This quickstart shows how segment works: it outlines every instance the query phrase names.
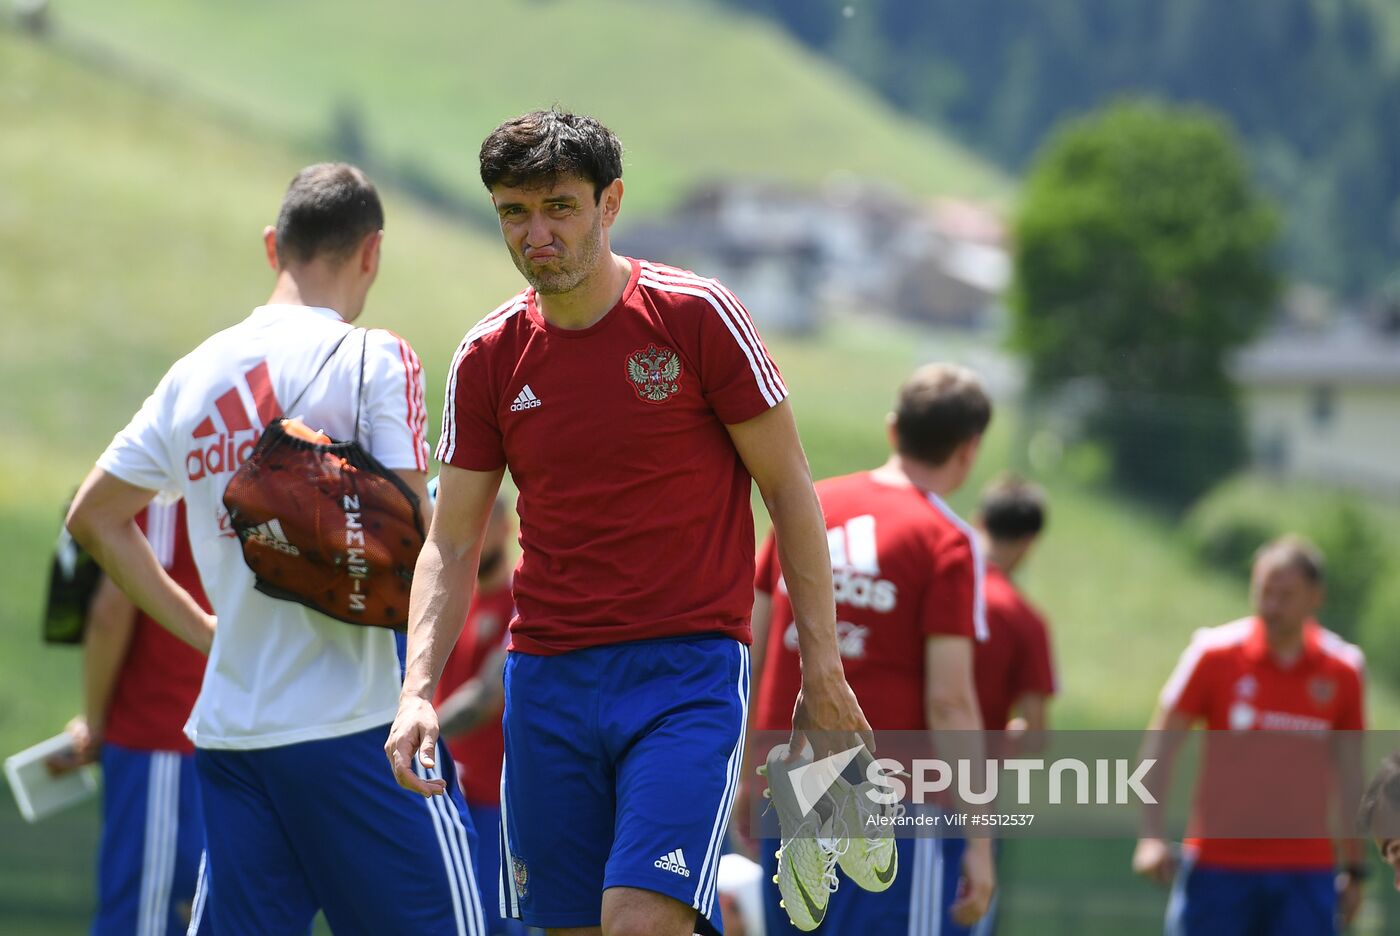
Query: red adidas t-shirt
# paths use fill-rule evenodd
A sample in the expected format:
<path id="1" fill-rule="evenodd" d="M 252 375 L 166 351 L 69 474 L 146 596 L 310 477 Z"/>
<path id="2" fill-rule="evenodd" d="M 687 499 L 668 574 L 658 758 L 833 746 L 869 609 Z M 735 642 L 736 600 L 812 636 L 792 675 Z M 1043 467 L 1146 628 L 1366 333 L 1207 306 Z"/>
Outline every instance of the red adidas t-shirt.
<path id="1" fill-rule="evenodd" d="M 1279 776 L 1274 765 L 1254 763 L 1259 753 L 1230 745 L 1231 734 L 1244 731 L 1301 732 L 1295 745 L 1315 747 L 1304 756 L 1289 756 L 1290 789 L 1323 789 L 1329 785 L 1328 749 L 1316 733 L 1328 730 L 1359 731 L 1364 729 L 1363 655 L 1359 649 L 1312 621 L 1306 625 L 1302 655 L 1288 667 L 1279 666 L 1267 648 L 1265 625 L 1255 617 L 1197 631 L 1163 690 L 1160 704 L 1167 710 L 1184 714 L 1214 733 L 1207 740 L 1204 770 L 1196 789 L 1191 831 L 1199 833 L 1210 825 L 1206 810 L 1224 810 L 1225 821 L 1238 821 L 1242 812 L 1258 809 L 1260 827 L 1267 827 L 1271 815 L 1282 807 L 1268 792 Z M 1334 844 L 1327 838 L 1259 839 L 1215 838 L 1192 835 L 1185 843 L 1196 851 L 1199 866 L 1244 869 L 1327 869 L 1335 866 Z M 1321 793 L 1304 803 L 1290 800 L 1291 822 L 1327 828 L 1329 803 Z"/>
<path id="2" fill-rule="evenodd" d="M 517 613 L 512 625 L 512 650 L 551 654 L 622 641 L 719 632 L 748 643 L 754 536 L 750 501 L 751 479 L 724 426 L 754 418 L 784 400 L 787 391 L 744 307 L 715 280 L 633 259 L 631 276 L 618 304 L 586 330 L 565 330 L 547 323 L 529 289 L 487 316 L 465 336 L 451 367 L 438 459 L 459 468 L 482 471 L 508 466 L 517 489 L 522 555 L 514 585 Z"/>
<path id="3" fill-rule="evenodd" d="M 437 689 L 435 704 L 440 706 L 457 688 L 477 674 L 486 660 L 507 638 L 507 629 L 515 607 L 508 584 L 490 593 L 474 593 L 462 634 L 447 661 Z M 470 731 L 446 738 L 447 747 L 456 765 L 464 796 L 469 803 L 496 806 L 500 801 L 500 787 L 504 747 L 501 711 L 499 706 L 492 716 Z"/>
<path id="4" fill-rule="evenodd" d="M 984 727 L 989 730 L 1002 730 L 1006 725 L 1016 700 L 1028 692 L 1051 697 L 1056 690 L 1047 625 L 1042 617 L 1020 594 L 1012 582 L 994 563 L 988 562 L 984 581 L 988 637 L 974 646 L 974 677 Z"/>
<path id="5" fill-rule="evenodd" d="M 192 753 L 193 747 L 182 731 L 201 688 L 206 658 L 138 609 L 131 641 L 113 692 L 104 735 L 106 741 L 135 750 Z M 185 502 L 181 500 L 172 504 L 152 503 L 136 518 L 162 565 L 180 587 L 184 588 L 207 613 L 211 611 L 194 563 L 186 526 Z"/>
<path id="6" fill-rule="evenodd" d="M 908 485 L 885 483 L 867 472 L 826 480 L 816 485 L 828 531 L 835 589 L 839 647 L 846 676 L 872 727 L 883 730 L 917 730 L 926 728 L 924 700 L 925 641 L 935 635 L 972 637 L 985 631 L 981 594 L 982 559 L 971 530 L 939 499 Z M 770 626 L 756 697 L 755 729 L 788 731 L 801 680 L 796 631 L 789 597 L 783 582 L 774 537 L 767 538 L 759 554 L 756 588 L 773 596 Z"/>

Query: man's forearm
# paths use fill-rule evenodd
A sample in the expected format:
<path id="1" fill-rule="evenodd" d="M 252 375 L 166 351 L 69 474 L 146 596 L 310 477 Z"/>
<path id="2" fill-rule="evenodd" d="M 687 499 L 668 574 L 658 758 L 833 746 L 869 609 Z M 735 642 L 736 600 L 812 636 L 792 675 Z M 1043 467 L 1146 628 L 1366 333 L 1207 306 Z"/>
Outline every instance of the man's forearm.
<path id="1" fill-rule="evenodd" d="M 431 701 L 447 657 L 464 627 L 470 591 L 460 585 L 474 580 L 481 545 L 479 537 L 469 548 L 454 554 L 437 539 L 430 536 L 419 556 L 415 569 L 413 588 L 411 592 L 403 694 Z"/>
<path id="2" fill-rule="evenodd" d="M 112 696 L 135 629 L 135 609 L 112 580 L 104 576 L 100 582 L 89 608 L 83 651 L 83 712 L 90 731 L 96 739 L 103 735 Z"/>
<path id="3" fill-rule="evenodd" d="M 1175 761 L 1192 722 L 1184 716 L 1158 708 L 1151 719 L 1139 752 L 1139 762 L 1152 760 L 1156 762 L 1146 778 L 1146 785 L 1156 803 L 1144 804 L 1140 837 L 1162 839 L 1166 837 L 1165 809 L 1170 796 Z"/>
<path id="4" fill-rule="evenodd" d="M 498 705 L 501 696 L 480 677 L 476 677 L 461 685 L 439 708 L 439 723 L 442 736 L 451 737 L 469 732 L 481 724 Z"/>
<path id="5" fill-rule="evenodd" d="M 792 606 L 797 633 L 799 654 L 803 675 L 841 673 L 842 667 L 836 637 L 835 607 L 829 550 L 820 505 L 810 484 L 790 484 L 764 497 L 776 531 L 780 562 Z"/>
<path id="6" fill-rule="evenodd" d="M 472 730 L 500 709 L 504 696 L 504 667 L 507 651 L 502 647 L 491 654 L 483 663 L 475 676 L 464 683 L 445 700 L 438 708 L 440 730 L 443 736 L 453 736 Z"/>

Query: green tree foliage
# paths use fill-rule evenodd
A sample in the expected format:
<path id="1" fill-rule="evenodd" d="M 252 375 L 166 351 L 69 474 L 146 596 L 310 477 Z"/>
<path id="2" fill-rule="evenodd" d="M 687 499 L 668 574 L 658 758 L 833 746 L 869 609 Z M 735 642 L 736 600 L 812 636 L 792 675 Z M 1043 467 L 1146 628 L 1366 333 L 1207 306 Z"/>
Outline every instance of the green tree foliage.
<path id="1" fill-rule="evenodd" d="M 1400 575 L 1392 573 L 1379 580 L 1368 601 L 1360 625 L 1360 641 L 1366 653 L 1368 665 L 1372 672 L 1393 686 L 1400 686 Z"/>
<path id="2" fill-rule="evenodd" d="M 731 5 L 762 10 L 913 115 L 954 125 L 968 141 L 1012 169 L 1023 167 L 1053 125 L 1127 93 L 1205 104 L 1227 115 L 1246 140 L 1257 179 L 1289 209 L 1283 244 L 1289 263 L 1308 277 L 1351 292 L 1371 292 L 1394 274 L 1400 241 L 1400 63 L 1388 51 L 1372 0 L 939 0 L 727 0 Z"/>
<path id="3" fill-rule="evenodd" d="M 1254 190 L 1233 137 L 1221 120 L 1200 109 L 1129 101 L 1068 125 L 1052 138 L 1028 178 L 1016 226 L 1015 283 L 1011 297 L 1014 343 L 1028 358 L 1032 388 L 1050 391 L 1090 377 L 1101 394 L 1090 421 L 1093 433 L 1109 447 L 1116 479 L 1131 489 L 1175 503 L 1188 503 L 1237 464 L 1242 451 L 1241 430 L 1225 365 L 1228 354 L 1254 336 L 1266 320 L 1278 287 L 1271 256 L 1277 229 L 1274 212 Z"/>

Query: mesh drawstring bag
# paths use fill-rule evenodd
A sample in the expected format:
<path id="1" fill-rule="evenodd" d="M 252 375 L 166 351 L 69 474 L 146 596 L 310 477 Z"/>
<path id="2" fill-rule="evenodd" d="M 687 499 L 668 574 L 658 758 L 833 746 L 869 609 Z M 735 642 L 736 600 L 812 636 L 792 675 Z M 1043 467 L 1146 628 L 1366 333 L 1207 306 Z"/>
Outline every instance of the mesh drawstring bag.
<path id="1" fill-rule="evenodd" d="M 277 418 L 267 426 L 249 457 L 234 474 L 222 498 L 233 529 L 240 539 L 244 560 L 255 576 L 257 590 L 271 597 L 297 602 L 336 619 L 353 624 L 401 629 L 406 627 L 413 569 L 425 538 L 416 493 L 360 445 L 358 440 L 366 348 L 362 343 L 354 439 L 338 442 L 295 419 Z M 352 332 L 345 333 L 287 411 L 294 408 Z"/>

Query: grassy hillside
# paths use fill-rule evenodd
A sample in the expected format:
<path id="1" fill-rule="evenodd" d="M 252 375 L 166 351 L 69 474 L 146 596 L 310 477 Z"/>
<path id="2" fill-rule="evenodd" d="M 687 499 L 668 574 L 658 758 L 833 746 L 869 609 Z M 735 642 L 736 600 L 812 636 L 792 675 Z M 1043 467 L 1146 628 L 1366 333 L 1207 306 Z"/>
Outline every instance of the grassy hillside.
<path id="1" fill-rule="evenodd" d="M 261 254 L 261 227 L 274 218 L 281 192 L 296 169 L 315 155 L 252 142 L 215 124 L 198 121 L 152 96 L 132 91 L 0 30 L 0 179 L 0 308 L 12 325 L 0 350 L 0 423 L 8 442 L 0 470 L 0 526 L 6 530 L 0 565 L 0 636 L 7 651 L 0 659 L 0 750 L 8 751 L 54 727 L 73 702 L 74 655 L 56 651 L 33 655 L 40 586 L 63 500 L 173 359 L 265 298 L 271 282 Z M 384 272 L 366 311 L 366 321 L 396 329 L 419 347 L 431 377 L 429 406 L 440 407 L 441 378 L 456 340 L 483 312 L 518 288 L 515 274 L 495 241 L 455 229 L 417 209 L 399 193 L 388 191 Z"/>
<path id="2" fill-rule="evenodd" d="M 171 0 L 67 0 L 55 7 L 61 35 L 134 63 L 147 74 L 232 107 L 259 124 L 312 140 L 332 135 L 335 112 L 349 108 L 361 123 L 371 156 L 387 164 L 421 169 L 456 191 L 478 194 L 474 160 L 482 137 L 505 116 L 554 104 L 595 114 L 614 128 L 627 148 L 628 199 L 633 209 L 653 210 L 699 178 L 734 173 L 816 182 L 836 170 L 885 179 L 918 193 L 992 194 L 1006 190 L 1003 177 L 926 126 L 896 115 L 888 106 L 765 22 L 699 2 L 617 0 L 571 3 L 516 0 L 461 5 L 414 0 L 393 4 L 312 0 L 290 4 L 264 0 L 234 4 L 197 4 Z"/>

